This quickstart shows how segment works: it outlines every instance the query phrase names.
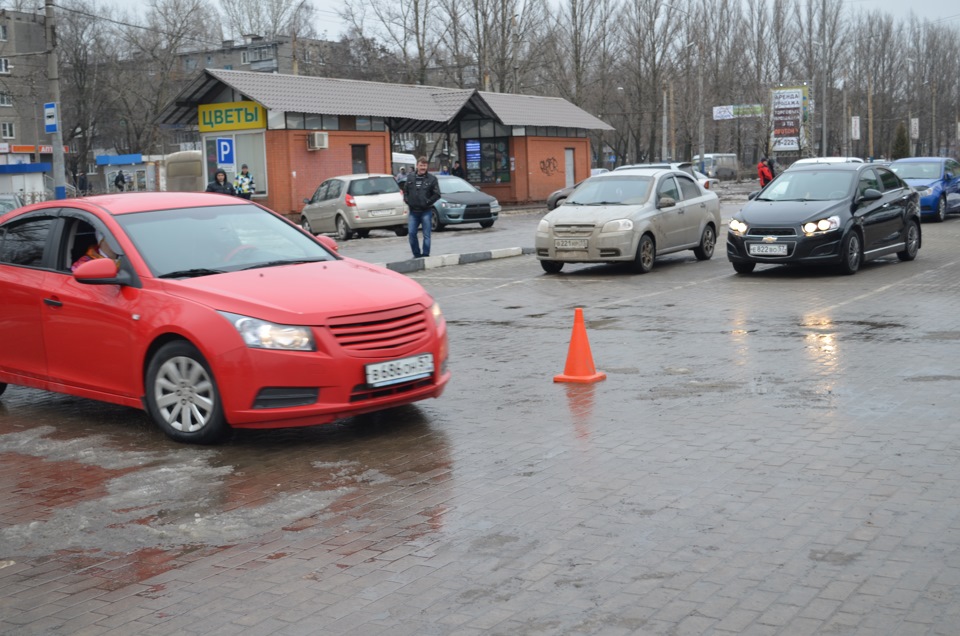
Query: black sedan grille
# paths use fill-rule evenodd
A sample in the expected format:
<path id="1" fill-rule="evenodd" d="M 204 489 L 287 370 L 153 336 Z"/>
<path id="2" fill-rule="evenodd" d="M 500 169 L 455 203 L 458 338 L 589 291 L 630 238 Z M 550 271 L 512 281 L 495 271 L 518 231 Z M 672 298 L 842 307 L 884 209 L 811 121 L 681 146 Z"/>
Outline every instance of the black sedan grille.
<path id="1" fill-rule="evenodd" d="M 467 205 L 464 214 L 464 220 L 482 220 L 490 218 L 491 214 L 489 204 L 470 204 L 472 205 Z"/>
<path id="2" fill-rule="evenodd" d="M 797 236 L 796 228 L 786 227 L 770 228 L 756 227 L 749 227 L 747 234 L 750 236 Z"/>

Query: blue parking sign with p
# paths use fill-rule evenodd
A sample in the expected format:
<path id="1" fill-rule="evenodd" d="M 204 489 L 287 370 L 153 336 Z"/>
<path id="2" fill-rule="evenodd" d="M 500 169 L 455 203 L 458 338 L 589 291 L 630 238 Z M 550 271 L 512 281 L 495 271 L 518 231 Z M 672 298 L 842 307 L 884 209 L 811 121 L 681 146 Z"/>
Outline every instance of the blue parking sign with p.
<path id="1" fill-rule="evenodd" d="M 217 163 L 221 165 L 230 165 L 234 164 L 234 142 L 233 138 L 216 138 L 217 150 Z"/>

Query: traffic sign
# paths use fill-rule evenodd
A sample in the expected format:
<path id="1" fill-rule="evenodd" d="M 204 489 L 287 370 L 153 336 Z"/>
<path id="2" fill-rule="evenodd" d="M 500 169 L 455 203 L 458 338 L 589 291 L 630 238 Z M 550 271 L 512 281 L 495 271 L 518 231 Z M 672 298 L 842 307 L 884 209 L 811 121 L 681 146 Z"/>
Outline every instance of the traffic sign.
<path id="1" fill-rule="evenodd" d="M 217 150 L 217 161 L 218 165 L 232 165 L 235 163 L 234 156 L 234 138 L 216 138 Z"/>
<path id="2" fill-rule="evenodd" d="M 58 123 L 57 104 L 54 102 L 44 104 L 44 116 L 45 132 L 48 134 L 53 134 L 58 132 L 59 121 Z"/>

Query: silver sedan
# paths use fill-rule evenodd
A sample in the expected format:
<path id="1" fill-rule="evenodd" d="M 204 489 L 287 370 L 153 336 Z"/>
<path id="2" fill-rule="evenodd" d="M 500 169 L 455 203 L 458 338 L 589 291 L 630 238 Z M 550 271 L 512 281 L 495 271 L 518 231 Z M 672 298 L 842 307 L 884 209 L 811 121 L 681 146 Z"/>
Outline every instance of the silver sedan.
<path id="1" fill-rule="evenodd" d="M 629 263 L 636 273 L 650 272 L 658 256 L 691 249 L 699 261 L 713 257 L 720 220 L 719 200 L 716 194 L 706 190 L 689 174 L 676 170 L 652 169 L 631 169 L 595 176 L 581 186 L 557 208 L 543 217 L 537 229 L 535 242 L 536 254 L 545 273 L 558 273 L 566 263 Z"/>

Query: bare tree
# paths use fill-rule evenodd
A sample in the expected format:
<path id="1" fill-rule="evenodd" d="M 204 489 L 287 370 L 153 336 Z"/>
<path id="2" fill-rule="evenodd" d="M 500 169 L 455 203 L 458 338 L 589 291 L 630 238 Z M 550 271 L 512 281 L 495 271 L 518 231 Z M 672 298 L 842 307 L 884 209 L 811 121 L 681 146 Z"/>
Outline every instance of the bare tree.
<path id="1" fill-rule="evenodd" d="M 128 19 L 117 31 L 122 44 L 120 61 L 111 76 L 112 89 L 116 95 L 114 120 L 103 126 L 119 152 L 161 152 L 159 131 L 154 123 L 159 113 L 174 97 L 188 78 L 180 69 L 178 55 L 187 51 L 219 44 L 219 27 L 211 23 L 212 7 L 206 0 L 151 0 L 144 26 L 135 25 Z"/>
<path id="2" fill-rule="evenodd" d="M 85 161 L 96 145 L 98 136 L 112 107 L 111 77 L 119 64 L 108 24 L 103 18 L 113 15 L 108 7 L 77 0 L 64 0 L 61 7 L 68 12 L 69 19 L 60 20 L 58 28 L 58 50 L 62 100 L 63 140 L 73 150 L 67 157 L 68 169 L 73 175 L 86 170 Z"/>
<path id="3" fill-rule="evenodd" d="M 313 37 L 316 32 L 313 26 L 316 14 L 313 5 L 307 0 L 220 0 L 219 4 L 223 15 L 223 29 L 231 37 L 237 39 L 250 35 L 256 35 L 271 39 L 283 34 L 296 34 L 301 37 Z"/>

